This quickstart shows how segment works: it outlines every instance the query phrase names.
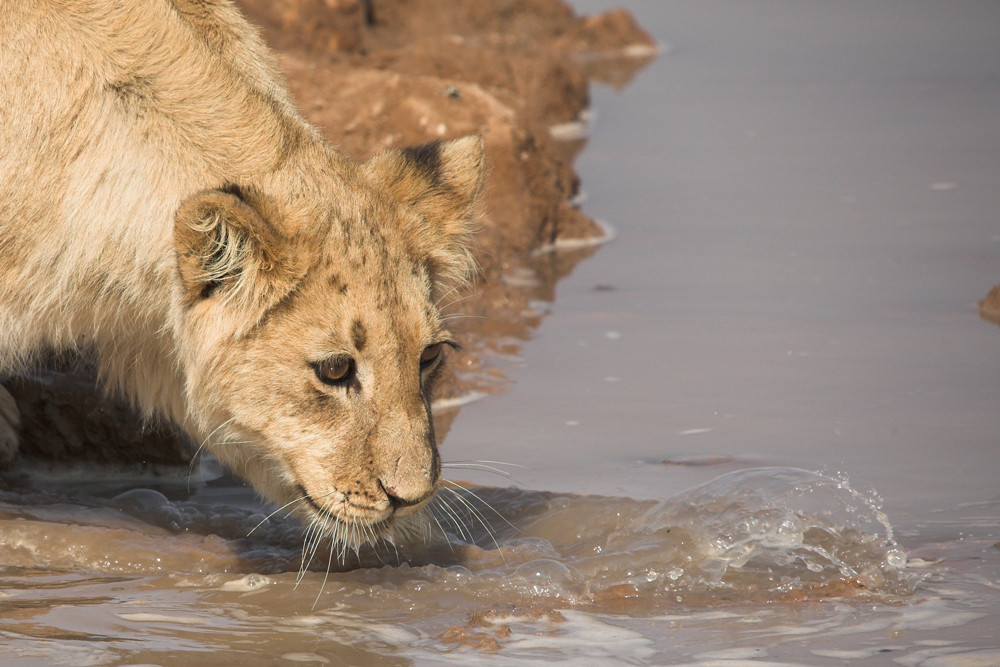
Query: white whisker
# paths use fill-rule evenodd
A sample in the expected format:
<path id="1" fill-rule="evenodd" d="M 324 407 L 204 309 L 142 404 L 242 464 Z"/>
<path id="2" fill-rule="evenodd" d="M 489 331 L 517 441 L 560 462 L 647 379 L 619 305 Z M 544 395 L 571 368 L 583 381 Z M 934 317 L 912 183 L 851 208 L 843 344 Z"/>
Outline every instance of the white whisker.
<path id="1" fill-rule="evenodd" d="M 447 532 L 436 515 L 431 511 L 429 511 L 430 516 L 437 525 L 443 536 L 445 540 L 445 542 L 448 546 L 450 551 L 454 554 L 454 547 L 451 542 L 448 538 Z"/>
<path id="2" fill-rule="evenodd" d="M 295 504 L 304 501 L 308 497 L 304 495 L 283 505 L 269 514 L 251 529 L 247 534 L 248 537 L 262 525 L 274 516 L 283 510 Z"/>
<path id="3" fill-rule="evenodd" d="M 471 514 L 474 518 L 478 519 L 480 523 L 486 531 L 495 546 L 499 549 L 499 545 L 491 525 L 486 520 L 482 513 L 477 510 L 471 503 L 454 489 L 443 487 L 452 494 L 455 500 Z"/>
<path id="4" fill-rule="evenodd" d="M 326 519 L 324 519 L 322 525 L 315 520 L 311 523 L 304 541 L 302 556 L 302 560 L 298 576 L 295 584 L 296 588 L 303 579 L 308 571 L 320 543 L 325 533 L 326 525 Z"/>
<path id="5" fill-rule="evenodd" d="M 440 507 L 450 519 L 458 532 L 460 538 L 468 542 L 474 541 L 470 533 L 466 532 L 465 522 L 462 520 L 448 501 L 443 495 L 438 495 L 435 500 L 437 500 Z"/>
<path id="6" fill-rule="evenodd" d="M 528 466 L 509 462 L 492 460 L 460 460 L 451 462 L 449 463 L 478 463 L 499 466 L 503 466 L 527 469 Z M 444 465 L 448 465 L 448 463 L 444 463 Z"/>
<path id="7" fill-rule="evenodd" d="M 458 303 L 469 299 L 475 296 L 475 291 L 470 291 L 450 301 L 446 305 L 441 305 L 441 302 L 446 298 L 452 294 L 454 294 L 464 287 L 461 285 L 455 285 L 437 299 L 434 304 L 435 308 L 439 311 L 444 311 Z"/>
<path id="8" fill-rule="evenodd" d="M 319 591 L 312 606 L 312 610 L 316 610 L 315 609 L 324 590 L 329 576 L 332 565 L 333 549 L 331 544 L 330 554 L 328 558 L 328 562 L 325 574 Z"/>
<path id="9" fill-rule="evenodd" d="M 452 480 L 442 479 L 443 483 L 449 484 L 460 489 L 471 496 L 480 503 L 508 526 L 518 532 L 522 531 L 512 524 L 498 511 L 471 489 L 459 483 Z M 455 490 L 449 487 L 441 487 L 446 488 L 458 497 L 462 498 Z M 480 516 L 482 521 L 481 515 L 477 511 L 477 516 Z"/>
<path id="10" fill-rule="evenodd" d="M 451 314 L 444 316 L 441 318 L 443 322 L 448 322 L 456 320 L 465 319 L 476 319 L 485 320 L 487 317 L 479 315 L 461 314 Z"/>
<path id="11" fill-rule="evenodd" d="M 189 469 L 187 482 L 188 486 L 188 491 L 190 491 L 190 479 L 193 472 L 193 467 L 199 456 L 213 436 L 221 429 L 235 421 L 235 417 L 233 417 L 221 423 L 206 436 L 199 445 L 195 452 L 192 456 L 189 465 Z"/>
<path id="12" fill-rule="evenodd" d="M 442 468 L 480 470 L 486 472 L 490 472 L 506 478 L 512 478 L 512 474 L 506 471 L 481 463 L 469 462 L 467 463 L 442 463 Z"/>

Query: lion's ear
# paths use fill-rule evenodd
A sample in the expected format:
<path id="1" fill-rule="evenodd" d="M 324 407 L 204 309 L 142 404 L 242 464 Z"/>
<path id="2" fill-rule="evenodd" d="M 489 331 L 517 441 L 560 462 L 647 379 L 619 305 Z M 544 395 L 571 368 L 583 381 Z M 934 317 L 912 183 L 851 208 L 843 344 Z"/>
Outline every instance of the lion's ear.
<path id="1" fill-rule="evenodd" d="M 424 256 L 435 279 L 464 280 L 473 269 L 474 263 L 469 248 L 475 230 L 474 217 L 477 201 L 483 187 L 486 171 L 483 141 L 475 135 L 447 142 L 433 142 L 425 145 L 399 150 L 387 150 L 373 156 L 363 167 L 374 186 L 415 211 L 422 220 L 420 228 L 411 232 L 411 239 L 416 250 Z"/>
<path id="2" fill-rule="evenodd" d="M 182 202 L 175 217 L 174 244 L 187 302 L 193 304 L 206 299 L 217 298 L 243 311 L 251 318 L 259 318 L 267 308 L 289 292 L 296 283 L 290 245 L 247 199 L 239 187 L 232 186 L 199 192 Z"/>

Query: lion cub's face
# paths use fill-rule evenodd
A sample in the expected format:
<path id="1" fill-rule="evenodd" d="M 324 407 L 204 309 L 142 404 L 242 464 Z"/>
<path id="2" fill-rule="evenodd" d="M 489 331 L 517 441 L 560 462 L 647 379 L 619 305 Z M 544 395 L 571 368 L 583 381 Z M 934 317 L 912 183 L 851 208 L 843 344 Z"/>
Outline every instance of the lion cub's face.
<path id="1" fill-rule="evenodd" d="M 430 412 L 431 388 L 453 342 L 435 306 L 445 280 L 463 277 L 471 266 L 467 249 L 471 231 L 468 219 L 482 181 L 483 157 L 479 139 L 468 139 L 379 155 L 362 166 L 339 164 L 331 183 L 310 183 L 301 191 L 302 176 L 229 186 L 197 194 L 180 206 L 174 233 L 179 266 L 178 308 L 188 386 L 189 413 L 215 454 L 279 505 L 286 504 L 322 532 L 351 545 L 391 535 L 395 520 L 412 514 L 432 497 L 440 470 Z M 274 196 L 286 182 L 290 196 Z"/>

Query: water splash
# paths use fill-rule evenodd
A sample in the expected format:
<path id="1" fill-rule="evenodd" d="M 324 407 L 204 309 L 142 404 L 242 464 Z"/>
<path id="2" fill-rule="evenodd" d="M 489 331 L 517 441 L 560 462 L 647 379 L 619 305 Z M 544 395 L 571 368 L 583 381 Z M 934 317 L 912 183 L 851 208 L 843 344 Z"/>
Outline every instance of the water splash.
<path id="1" fill-rule="evenodd" d="M 518 526 L 521 532 L 501 535 L 501 550 L 509 569 L 498 567 L 489 552 L 464 551 L 463 569 L 478 571 L 465 586 L 483 596 L 498 588 L 522 603 L 546 600 L 572 604 L 610 606 L 618 611 L 653 612 L 678 602 L 707 603 L 758 598 L 775 599 L 865 595 L 885 597 L 910 594 L 917 578 L 906 569 L 906 554 L 894 541 L 891 524 L 881 510 L 878 497 L 857 492 L 846 481 L 799 469 L 763 468 L 729 473 L 660 503 L 590 496 L 545 495 L 529 492 L 479 490 L 479 495 Z M 432 580 L 445 581 L 449 575 L 427 572 Z"/>
<path id="2" fill-rule="evenodd" d="M 651 533 L 677 528 L 688 536 L 686 557 L 690 571 L 682 586 L 733 589 L 785 591 L 814 587 L 835 581 L 848 582 L 864 590 L 902 595 L 911 589 L 907 577 L 903 576 L 907 557 L 894 541 L 892 528 L 876 497 L 864 495 L 852 489 L 846 481 L 798 469 L 760 468 L 727 474 L 650 508 L 643 520 L 644 530 Z"/>
<path id="3" fill-rule="evenodd" d="M 418 592 L 461 603 L 482 600 L 511 605 L 597 606 L 630 613 L 656 613 L 675 603 L 712 604 L 733 600 L 780 599 L 857 595 L 892 596 L 909 594 L 916 580 L 875 495 L 856 492 L 845 480 L 797 469 L 763 468 L 730 473 L 661 502 L 608 497 L 554 494 L 509 488 L 478 488 L 461 492 L 464 501 L 452 503 L 452 528 L 429 544 L 363 552 L 359 560 L 332 578 L 347 588 L 364 587 L 372 598 L 394 603 Z M 9 564 L 79 568 L 117 573 L 179 571 L 196 562 L 195 572 L 209 572 L 215 566 L 227 572 L 278 574 L 297 568 L 300 528 L 293 520 L 274 519 L 248 538 L 249 527 L 260 523 L 260 509 L 195 499 L 174 500 L 146 488 L 67 505 L 64 499 L 49 503 L 35 501 L 6 520 L 0 555 Z M 60 528 L 60 512 L 68 514 Z"/>

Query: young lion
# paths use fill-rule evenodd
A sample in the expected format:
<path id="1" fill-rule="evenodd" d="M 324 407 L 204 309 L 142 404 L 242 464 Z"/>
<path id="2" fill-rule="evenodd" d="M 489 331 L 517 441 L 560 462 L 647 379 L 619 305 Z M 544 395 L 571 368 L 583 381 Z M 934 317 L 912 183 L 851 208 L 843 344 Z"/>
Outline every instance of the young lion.
<path id="1" fill-rule="evenodd" d="M 462 280 L 472 268 L 470 216 L 484 176 L 482 143 L 475 137 L 399 151 L 386 151 L 359 165 L 335 151 L 294 110 L 268 50 L 228 0 L 3 0 L 0 9 L 0 374 L 21 373 L 50 351 L 79 351 L 97 356 L 102 383 L 130 397 L 146 415 L 160 414 L 178 423 L 267 498 L 294 508 L 302 519 L 347 544 L 392 535 L 398 519 L 412 515 L 432 497 L 440 472 L 428 397 L 451 339 L 434 304 L 445 284 Z M 9 393 L 0 387 L 0 457 L 9 463 L 17 448 L 18 411 Z"/>

